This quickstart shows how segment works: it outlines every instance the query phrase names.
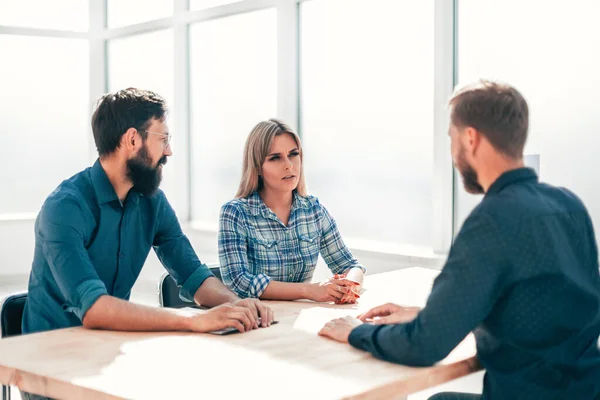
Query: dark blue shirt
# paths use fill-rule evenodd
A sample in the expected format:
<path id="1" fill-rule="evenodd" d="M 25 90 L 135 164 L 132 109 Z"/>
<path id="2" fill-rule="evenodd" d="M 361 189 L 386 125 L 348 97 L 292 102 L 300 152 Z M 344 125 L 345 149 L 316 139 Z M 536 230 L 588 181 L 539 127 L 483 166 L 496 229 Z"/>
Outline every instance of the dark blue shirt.
<path id="1" fill-rule="evenodd" d="M 570 191 L 537 182 L 535 171 L 528 169 L 517 169 L 503 174 L 489 189 L 484 198 L 467 219 L 456 238 L 444 267 L 435 282 L 425 307 L 411 323 L 378 326 L 365 324 L 354 329 L 349 338 L 351 345 L 370 352 L 376 357 L 405 365 L 429 366 L 444 358 L 469 332 L 474 331 L 479 359 L 486 370 L 483 399 L 600 399 L 600 352 L 597 344 L 600 333 L 600 281 L 597 247 L 591 220 L 582 202 Z"/>
<path id="2" fill-rule="evenodd" d="M 81 325 L 84 315 L 101 295 L 110 295 L 127 300 L 152 246 L 160 260 L 181 288 L 181 297 L 191 302 L 196 291 L 207 277 L 213 276 L 208 267 L 200 262 L 187 238 L 183 233 L 174 211 L 161 190 L 154 196 L 144 196 L 131 190 L 122 205 L 100 163 L 96 161 L 93 166 L 64 181 L 46 200 L 35 222 L 35 251 L 22 325 L 23 334 Z"/>

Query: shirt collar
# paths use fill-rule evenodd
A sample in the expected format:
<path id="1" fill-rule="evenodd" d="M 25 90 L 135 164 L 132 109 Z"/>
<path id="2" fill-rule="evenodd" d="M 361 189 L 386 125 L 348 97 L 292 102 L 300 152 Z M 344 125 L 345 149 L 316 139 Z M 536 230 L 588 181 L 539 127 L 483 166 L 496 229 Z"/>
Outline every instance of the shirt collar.
<path id="1" fill-rule="evenodd" d="M 102 204 L 113 201 L 118 200 L 118 198 L 115 191 L 98 158 L 94 164 L 91 169 L 91 181 L 95 191 L 98 204 Z"/>
<path id="2" fill-rule="evenodd" d="M 266 206 L 260 197 L 259 193 L 255 190 L 248 198 L 248 205 L 250 214 L 254 216 L 262 214 L 265 217 L 274 215 L 272 211 Z M 310 208 L 310 204 L 308 200 L 303 197 L 299 195 L 294 190 L 292 205 L 290 215 L 295 209 L 300 208 Z"/>
<path id="3" fill-rule="evenodd" d="M 304 197 L 299 195 L 295 190 L 293 193 L 294 198 L 292 203 L 291 212 L 292 212 L 296 209 L 304 208 L 309 209 L 311 208 L 311 204 L 308 199 Z"/>
<path id="4" fill-rule="evenodd" d="M 263 212 L 263 207 L 266 208 L 266 207 L 262 201 L 257 191 L 254 191 L 248 198 L 248 204 L 249 210 L 251 215 L 255 216 L 261 214 L 262 210 Z"/>
<path id="5" fill-rule="evenodd" d="M 533 169 L 529 168 L 520 168 L 511 170 L 504 173 L 499 177 L 496 180 L 488 189 L 485 196 L 496 194 L 506 187 L 513 184 L 523 181 L 538 181 L 538 177 L 536 173 Z"/>

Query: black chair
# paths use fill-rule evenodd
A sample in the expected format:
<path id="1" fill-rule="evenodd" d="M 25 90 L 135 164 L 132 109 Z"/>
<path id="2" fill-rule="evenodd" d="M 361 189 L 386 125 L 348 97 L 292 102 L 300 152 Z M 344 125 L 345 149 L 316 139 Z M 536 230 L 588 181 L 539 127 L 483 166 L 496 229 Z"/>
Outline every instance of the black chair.
<path id="1" fill-rule="evenodd" d="M 20 335 L 22 332 L 21 325 L 23 312 L 27 296 L 27 292 L 20 292 L 8 296 L 1 300 L 0 301 L 0 337 L 3 338 Z M 11 387 L 2 385 L 2 400 L 11 400 Z"/>
<path id="2" fill-rule="evenodd" d="M 180 290 L 175 281 L 170 275 L 170 274 L 166 272 L 159 278 L 158 290 L 159 303 L 161 307 L 178 308 L 197 306 L 195 303 L 182 300 L 179 296 Z M 210 266 L 211 271 L 219 280 L 223 280 L 218 266 Z"/>

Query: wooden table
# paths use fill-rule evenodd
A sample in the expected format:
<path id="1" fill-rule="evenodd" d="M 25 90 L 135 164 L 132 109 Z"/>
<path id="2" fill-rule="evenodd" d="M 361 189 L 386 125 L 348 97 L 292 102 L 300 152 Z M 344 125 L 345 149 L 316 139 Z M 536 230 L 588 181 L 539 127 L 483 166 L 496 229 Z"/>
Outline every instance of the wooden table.
<path id="1" fill-rule="evenodd" d="M 269 301 L 279 323 L 268 328 L 224 336 L 190 333 L 138 333 L 88 330 L 83 328 L 72 328 L 16 337 L 0 340 L 0 382 L 16 386 L 27 391 L 61 399 L 116 399 L 258 398 L 263 399 L 278 398 L 329 399 L 338 398 L 377 399 L 403 398 L 408 395 L 478 370 L 473 337 L 469 336 L 444 361 L 431 368 L 412 368 L 378 360 L 367 353 L 337 342 L 317 336 L 316 332 L 333 317 L 358 314 L 371 307 L 390 301 L 405 305 L 423 306 L 437 272 L 422 268 L 410 268 L 365 277 L 360 304 L 339 306 L 305 301 L 287 302 Z"/>

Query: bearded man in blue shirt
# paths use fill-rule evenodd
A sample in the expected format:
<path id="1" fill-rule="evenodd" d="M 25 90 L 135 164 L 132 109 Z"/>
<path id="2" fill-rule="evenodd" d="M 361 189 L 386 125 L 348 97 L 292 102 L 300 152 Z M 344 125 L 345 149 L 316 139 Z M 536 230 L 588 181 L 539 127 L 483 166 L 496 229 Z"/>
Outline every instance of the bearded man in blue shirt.
<path id="1" fill-rule="evenodd" d="M 89 328 L 130 331 L 167 331 L 178 330 L 206 332 L 232 327 L 244 332 L 259 327 L 259 317 L 264 328 L 273 321 L 273 311 L 254 298 L 242 300 L 222 284 L 198 258 L 181 228 L 174 211 L 162 191 L 158 189 L 164 165 L 172 154 L 169 142 L 171 136 L 166 121 L 166 104 L 163 98 L 150 91 L 129 88 L 102 97 L 92 119 L 92 129 L 99 157 L 93 166 L 62 182 L 43 204 L 35 223 L 35 251 L 22 325 L 24 334 L 82 325 Z M 212 308 L 208 313 L 191 315 L 180 310 L 148 307 L 131 303 L 127 300 L 151 247 L 181 289 L 181 298 Z"/>
<path id="2" fill-rule="evenodd" d="M 429 366 L 443 359 L 472 330 L 477 344 L 477 355 L 486 372 L 482 394 L 440 393 L 434 399 L 600 399 L 600 351 L 597 346 L 600 330 L 600 281 L 597 246 L 591 219 L 582 201 L 569 190 L 540 183 L 534 170 L 524 168 L 523 151 L 528 131 L 528 106 L 521 93 L 508 85 L 484 81 L 457 92 L 450 102 L 451 109 L 450 134 L 452 156 L 468 193 L 485 193 L 484 198 L 465 221 L 454 242 L 442 271 L 435 281 L 426 305 L 422 310 L 389 304 L 375 308 L 356 318 L 337 319 L 327 324 L 319 334 L 370 352 L 376 357 L 393 362 L 413 366 Z"/>

